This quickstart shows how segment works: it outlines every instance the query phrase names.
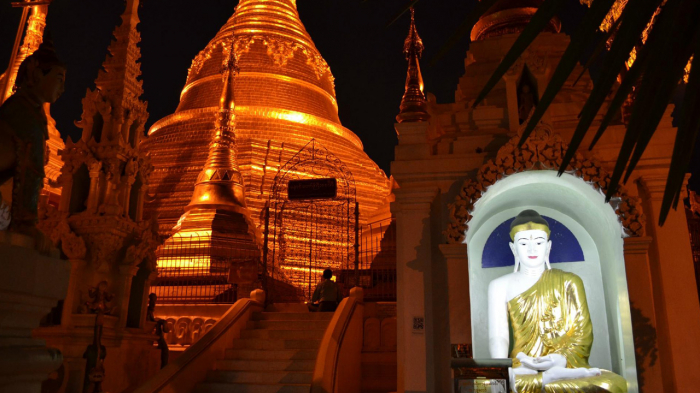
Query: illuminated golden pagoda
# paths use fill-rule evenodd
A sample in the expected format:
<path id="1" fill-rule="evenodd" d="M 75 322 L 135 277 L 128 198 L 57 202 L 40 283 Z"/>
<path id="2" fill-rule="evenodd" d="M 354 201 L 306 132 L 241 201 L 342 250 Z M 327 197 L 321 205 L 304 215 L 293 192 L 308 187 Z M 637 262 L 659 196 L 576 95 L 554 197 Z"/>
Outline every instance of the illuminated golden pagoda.
<path id="1" fill-rule="evenodd" d="M 390 190 L 387 175 L 365 154 L 361 140 L 340 123 L 334 87 L 334 79 L 329 68 L 300 21 L 295 0 L 241 0 L 233 15 L 210 42 L 193 60 L 176 112 L 156 122 L 149 131 L 149 138 L 142 146 L 150 154 L 154 170 L 151 176 L 150 200 L 144 208 L 144 215 L 157 216 L 161 236 L 170 236 L 192 197 L 198 176 L 206 161 L 219 107 L 219 100 L 222 90 L 221 65 L 230 47 L 238 60 L 239 71 L 234 85 L 236 129 L 235 133 L 236 155 L 244 188 L 246 205 L 257 231 L 262 233 L 265 220 L 263 209 L 269 200 L 275 178 L 286 163 L 313 140 L 311 145 L 322 146 L 343 164 L 353 176 L 360 213 L 360 223 L 365 223 L 372 213 L 382 205 Z M 310 171 L 296 174 L 298 178 L 319 177 Z"/>

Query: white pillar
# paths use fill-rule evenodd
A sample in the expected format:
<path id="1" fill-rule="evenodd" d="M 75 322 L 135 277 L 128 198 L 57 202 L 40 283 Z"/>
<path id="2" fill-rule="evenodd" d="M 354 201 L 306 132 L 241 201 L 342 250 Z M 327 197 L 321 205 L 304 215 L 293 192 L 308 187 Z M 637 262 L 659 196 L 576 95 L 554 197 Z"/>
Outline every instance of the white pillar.
<path id="1" fill-rule="evenodd" d="M 448 276 L 449 314 L 450 340 L 451 345 L 472 344 L 469 284 L 467 245 L 460 243 L 456 244 L 443 244 L 439 246 L 442 253 L 446 259 L 447 264 Z"/>
<path id="2" fill-rule="evenodd" d="M 396 240 L 397 248 L 397 375 L 398 392 L 427 392 L 433 389 L 429 382 L 432 377 L 428 374 L 434 365 L 429 364 L 427 344 L 432 344 L 431 332 L 426 330 L 426 293 L 427 277 L 431 262 L 431 232 L 430 217 L 431 205 L 437 195 L 437 187 L 425 189 L 395 189 L 396 200 L 391 208 L 396 218 L 397 236 Z"/>

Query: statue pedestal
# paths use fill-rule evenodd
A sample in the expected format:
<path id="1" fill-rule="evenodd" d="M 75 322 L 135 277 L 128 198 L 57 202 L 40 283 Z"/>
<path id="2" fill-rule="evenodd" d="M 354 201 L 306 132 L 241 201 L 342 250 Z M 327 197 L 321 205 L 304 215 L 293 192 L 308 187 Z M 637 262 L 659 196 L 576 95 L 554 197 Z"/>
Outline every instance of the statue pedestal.
<path id="1" fill-rule="evenodd" d="M 59 259 L 58 250 L 48 249 L 42 252 L 37 249 L 33 238 L 12 232 L 0 231 L 0 393 L 11 392 L 41 392 L 41 382 L 46 379 L 49 373 L 61 366 L 62 358 L 60 351 L 46 347 L 44 341 L 32 337 L 32 330 L 38 327 L 41 320 L 66 294 L 70 272 L 70 262 Z"/>
<path id="2" fill-rule="evenodd" d="M 513 359 L 483 359 L 461 358 L 461 359 L 451 359 L 451 366 L 453 370 L 454 382 L 454 388 L 453 392 L 458 393 L 465 391 L 468 392 L 477 392 L 486 391 L 494 393 L 502 393 L 511 392 L 513 387 L 510 385 L 509 368 L 513 366 Z"/>

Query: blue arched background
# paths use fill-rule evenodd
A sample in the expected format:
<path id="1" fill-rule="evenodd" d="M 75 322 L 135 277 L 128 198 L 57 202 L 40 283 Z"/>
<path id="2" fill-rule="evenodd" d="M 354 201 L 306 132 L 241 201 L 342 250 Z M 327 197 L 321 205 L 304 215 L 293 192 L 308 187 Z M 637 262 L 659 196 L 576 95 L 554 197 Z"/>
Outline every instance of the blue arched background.
<path id="1" fill-rule="evenodd" d="M 550 255 L 550 263 L 571 262 L 580 262 L 584 261 L 584 257 L 582 249 L 578 241 L 571 231 L 561 223 L 554 219 L 546 216 L 542 217 L 548 222 L 551 234 L 552 248 Z M 489 236 L 484 247 L 482 258 L 482 268 L 502 267 L 514 265 L 514 258 L 511 250 L 509 246 L 510 240 L 510 224 L 516 218 L 513 217 L 500 224 Z"/>

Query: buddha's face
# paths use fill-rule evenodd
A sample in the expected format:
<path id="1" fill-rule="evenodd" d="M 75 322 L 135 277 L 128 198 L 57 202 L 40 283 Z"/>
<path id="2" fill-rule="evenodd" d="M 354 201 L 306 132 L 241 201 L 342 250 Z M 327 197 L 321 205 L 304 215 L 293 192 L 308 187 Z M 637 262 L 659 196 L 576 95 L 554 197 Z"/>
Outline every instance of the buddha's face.
<path id="1" fill-rule="evenodd" d="M 66 68 L 59 66 L 53 66 L 49 72 L 39 79 L 39 90 L 42 98 L 45 102 L 54 103 L 65 90 L 65 80 Z"/>
<path id="2" fill-rule="evenodd" d="M 49 72 L 45 72 L 37 66 L 32 68 L 23 88 L 27 90 L 42 102 L 54 103 L 64 91 L 65 87 L 65 80 L 66 70 L 64 67 L 56 65 L 51 68 Z"/>
<path id="3" fill-rule="evenodd" d="M 544 266 L 546 258 L 548 258 L 551 247 L 551 241 L 549 241 L 547 233 L 541 230 L 524 230 L 515 234 L 514 239 L 510 246 L 516 259 L 520 262 L 521 266 L 529 268 L 535 268 Z"/>

